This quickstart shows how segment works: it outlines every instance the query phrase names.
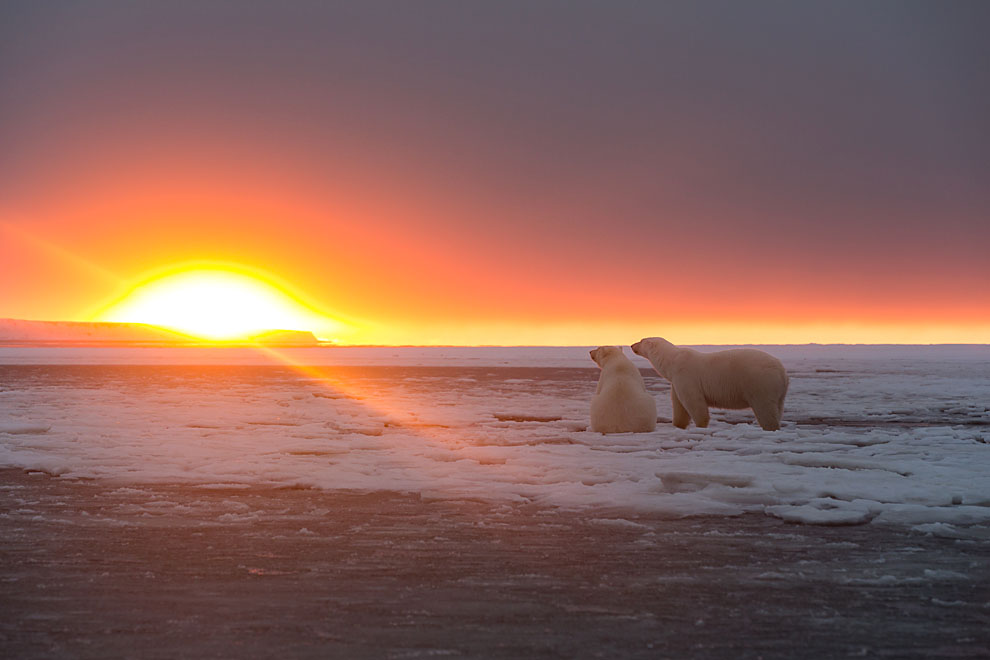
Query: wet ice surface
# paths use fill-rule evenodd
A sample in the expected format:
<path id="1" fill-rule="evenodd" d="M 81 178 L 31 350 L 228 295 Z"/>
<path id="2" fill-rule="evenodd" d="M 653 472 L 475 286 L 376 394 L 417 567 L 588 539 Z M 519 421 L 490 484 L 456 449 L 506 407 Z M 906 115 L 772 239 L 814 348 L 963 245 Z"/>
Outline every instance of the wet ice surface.
<path id="1" fill-rule="evenodd" d="M 5 657 L 286 658 L 562 657 L 685 658 L 985 657 L 990 641 L 990 543 L 948 538 L 894 527 L 793 525 L 764 515 L 670 519 L 486 502 L 434 501 L 383 492 L 361 494 L 302 489 L 212 489 L 183 486 L 116 486 L 97 481 L 72 481 L 10 470 L 0 472 L 0 529 L 4 539 L 0 547 L 0 654 Z"/>
<path id="2" fill-rule="evenodd" d="M 990 647 L 989 413 L 990 355 L 984 350 L 898 349 L 877 355 L 805 348 L 780 354 L 792 377 L 783 431 L 762 432 L 747 411 L 716 411 L 710 429 L 680 431 L 664 423 L 652 434 L 602 436 L 584 430 L 597 372 L 582 349 L 407 351 L 289 355 L 293 368 L 247 354 L 183 352 L 180 367 L 175 353 L 95 353 L 105 364 L 92 365 L 92 351 L 41 352 L 42 359 L 0 348 L 0 441 L 0 655 L 7 657 L 658 657 L 732 658 L 847 657 L 985 657 Z M 648 375 L 663 416 L 671 415 L 665 382 Z"/>
<path id="3" fill-rule="evenodd" d="M 980 535 L 990 522 L 990 352 L 980 349 L 897 348 L 871 355 L 853 346 L 847 350 L 783 347 L 791 384 L 781 432 L 762 432 L 749 411 L 714 411 L 710 428 L 680 430 L 663 421 L 655 433 L 604 436 L 587 430 L 589 403 L 598 375 L 583 349 L 430 349 L 342 349 L 284 357 L 296 366 L 265 364 L 216 365 L 231 354 L 200 349 L 201 365 L 168 365 L 190 353 L 142 352 L 139 359 L 160 365 L 0 365 L 0 465 L 73 478 L 105 479 L 123 483 L 175 483 L 236 488 L 250 486 L 415 493 L 427 499 L 517 502 L 570 509 L 602 509 L 667 516 L 765 514 L 793 522 L 832 525 L 879 523 L 950 533 Z M 660 418 L 670 419 L 669 387 L 660 377 L 647 375 L 647 387 L 658 397 Z M 40 358 L 66 362 L 80 358 L 50 350 Z M 323 355 L 343 366 L 309 366 Z"/>

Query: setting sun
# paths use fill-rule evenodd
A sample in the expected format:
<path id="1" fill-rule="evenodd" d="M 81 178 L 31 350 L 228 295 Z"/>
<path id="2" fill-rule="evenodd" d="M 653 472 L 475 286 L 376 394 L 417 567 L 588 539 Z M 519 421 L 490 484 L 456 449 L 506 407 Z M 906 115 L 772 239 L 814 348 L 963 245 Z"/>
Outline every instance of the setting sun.
<path id="1" fill-rule="evenodd" d="M 338 323 L 310 308 L 279 286 L 254 275 L 221 268 L 195 268 L 153 277 L 136 286 L 98 315 L 102 321 L 135 322 L 161 326 L 200 338 L 219 341 L 245 339 L 268 330 L 285 330 L 308 331 L 321 335 Z"/>

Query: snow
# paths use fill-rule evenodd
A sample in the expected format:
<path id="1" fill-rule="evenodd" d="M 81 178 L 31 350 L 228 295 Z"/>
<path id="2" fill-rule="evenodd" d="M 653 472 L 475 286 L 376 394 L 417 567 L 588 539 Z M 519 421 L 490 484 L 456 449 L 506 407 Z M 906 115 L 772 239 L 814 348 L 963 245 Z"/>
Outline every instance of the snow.
<path id="1" fill-rule="evenodd" d="M 594 509 L 596 524 L 629 529 L 637 516 L 733 516 L 755 512 L 797 523 L 825 525 L 885 524 L 907 527 L 921 533 L 967 538 L 990 522 L 990 351 L 985 347 L 806 347 L 767 348 L 783 359 L 792 379 L 781 432 L 762 432 L 748 411 L 714 411 L 710 428 L 680 430 L 663 421 L 653 433 L 602 436 L 585 429 L 598 373 L 584 348 L 338 348 L 281 350 L 282 367 L 272 353 L 237 349 L 0 349 L 0 465 L 69 478 L 105 479 L 127 487 L 160 482 L 208 488 L 280 487 L 417 493 L 425 499 L 529 502 L 553 509 Z M 661 377 L 647 376 L 648 389 L 657 397 L 660 417 L 670 418 L 669 390 Z M 228 510 L 231 521 L 252 514 Z"/>

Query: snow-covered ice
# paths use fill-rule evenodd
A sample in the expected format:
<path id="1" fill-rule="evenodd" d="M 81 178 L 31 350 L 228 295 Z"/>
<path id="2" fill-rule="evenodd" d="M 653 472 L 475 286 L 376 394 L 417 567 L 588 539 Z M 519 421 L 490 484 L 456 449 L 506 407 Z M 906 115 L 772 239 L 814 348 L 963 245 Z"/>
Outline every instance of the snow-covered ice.
<path id="1" fill-rule="evenodd" d="M 602 525 L 626 525 L 623 513 L 668 516 L 765 514 L 793 522 L 833 525 L 872 523 L 908 526 L 922 532 L 965 536 L 967 527 L 990 525 L 990 349 L 985 347 L 807 347 L 767 348 L 784 361 L 792 380 L 781 432 L 762 432 L 749 411 L 714 411 L 710 428 L 679 430 L 663 420 L 654 433 L 605 436 L 588 431 L 588 408 L 598 375 L 584 348 L 469 349 L 325 348 L 260 353 L 246 349 L 0 349 L 0 466 L 131 485 L 165 483 L 237 488 L 247 486 L 410 492 L 429 499 L 531 502 L 552 508 L 595 509 Z M 657 398 L 661 418 L 670 419 L 669 388 L 664 380 L 651 374 L 646 385 Z"/>

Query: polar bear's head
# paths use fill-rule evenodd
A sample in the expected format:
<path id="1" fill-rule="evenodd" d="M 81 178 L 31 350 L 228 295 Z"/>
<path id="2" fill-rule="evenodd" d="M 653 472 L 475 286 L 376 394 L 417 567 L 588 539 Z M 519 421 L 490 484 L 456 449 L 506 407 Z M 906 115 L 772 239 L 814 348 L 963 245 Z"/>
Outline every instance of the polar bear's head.
<path id="1" fill-rule="evenodd" d="M 590 351 L 590 356 L 601 368 L 608 360 L 617 355 L 622 355 L 622 349 L 615 346 L 602 346 Z"/>
<path id="2" fill-rule="evenodd" d="M 649 360 L 661 375 L 664 375 L 663 365 L 666 359 L 677 351 L 677 347 L 661 337 L 651 337 L 642 339 L 631 346 L 634 353 L 643 357 Z"/>
<path id="3" fill-rule="evenodd" d="M 648 357 L 651 352 L 668 350 L 676 347 L 668 341 L 660 337 L 650 337 L 642 339 L 631 346 L 633 352 L 641 356 Z"/>

